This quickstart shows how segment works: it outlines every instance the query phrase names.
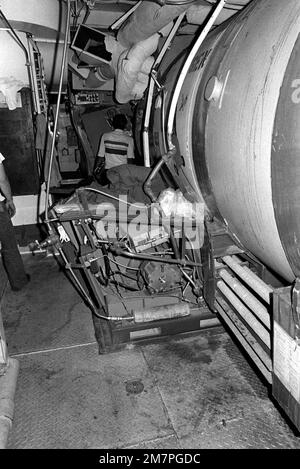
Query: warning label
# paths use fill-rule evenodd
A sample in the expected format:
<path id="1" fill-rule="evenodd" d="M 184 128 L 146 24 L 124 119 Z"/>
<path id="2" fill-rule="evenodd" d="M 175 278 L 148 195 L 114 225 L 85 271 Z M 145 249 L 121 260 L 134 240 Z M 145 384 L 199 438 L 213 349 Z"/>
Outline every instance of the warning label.
<path id="1" fill-rule="evenodd" d="M 300 346 L 286 333 L 284 329 L 275 322 L 274 329 L 274 372 L 275 374 L 295 399 L 300 403 Z"/>

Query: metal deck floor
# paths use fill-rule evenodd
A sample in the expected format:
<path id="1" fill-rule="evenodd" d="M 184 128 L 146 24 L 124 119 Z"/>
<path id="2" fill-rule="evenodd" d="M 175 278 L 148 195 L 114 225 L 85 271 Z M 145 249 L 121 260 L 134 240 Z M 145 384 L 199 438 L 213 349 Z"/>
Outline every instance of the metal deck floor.
<path id="1" fill-rule="evenodd" d="M 25 256 L 25 262 L 33 280 L 23 292 L 14 293 L 7 289 L 2 302 L 2 310 L 10 356 L 18 358 L 20 366 L 15 403 L 15 417 L 8 444 L 9 449 L 25 448 L 98 449 L 117 448 L 183 449 L 224 448 L 283 448 L 300 448 L 300 441 L 268 397 L 268 390 L 228 335 L 221 327 L 187 337 L 175 337 L 152 344 L 131 346 L 122 351 L 99 356 L 90 313 L 59 268 L 54 257 Z"/>

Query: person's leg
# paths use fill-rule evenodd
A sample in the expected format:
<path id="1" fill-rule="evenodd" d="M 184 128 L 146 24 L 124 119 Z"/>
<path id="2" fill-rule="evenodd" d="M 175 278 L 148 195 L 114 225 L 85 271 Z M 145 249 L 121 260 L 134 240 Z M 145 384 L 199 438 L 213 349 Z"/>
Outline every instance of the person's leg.
<path id="1" fill-rule="evenodd" d="M 0 231 L 1 251 L 4 267 L 7 273 L 10 284 L 13 290 L 18 290 L 25 286 L 28 282 L 28 277 L 26 274 L 21 256 L 19 252 L 11 220 L 3 203 L 0 203 Z"/>

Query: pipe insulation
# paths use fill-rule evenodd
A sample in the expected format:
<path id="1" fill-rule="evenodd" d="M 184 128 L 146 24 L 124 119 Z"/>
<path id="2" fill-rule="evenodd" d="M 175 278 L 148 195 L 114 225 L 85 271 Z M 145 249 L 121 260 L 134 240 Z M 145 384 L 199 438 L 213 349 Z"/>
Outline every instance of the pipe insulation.
<path id="1" fill-rule="evenodd" d="M 234 258 L 230 256 L 225 256 L 222 260 L 248 285 L 265 301 L 270 305 L 270 299 L 272 292 L 273 294 L 273 289 L 263 282 L 256 274 L 251 271 L 248 267 L 240 265 L 238 261 Z"/>
<path id="2" fill-rule="evenodd" d="M 126 103 L 132 100 L 137 100 L 142 98 L 144 92 L 148 85 L 149 77 L 154 61 L 152 54 L 156 51 L 159 40 L 159 34 L 155 34 L 150 37 L 134 45 L 128 50 L 122 52 L 119 57 L 116 75 L 116 88 L 115 92 L 116 100 L 120 103 Z"/>
<path id="3" fill-rule="evenodd" d="M 189 316 L 190 314 L 190 307 L 188 303 L 177 304 L 167 305 L 145 309 L 143 310 L 137 310 L 133 311 L 134 321 L 137 323 L 142 323 L 149 322 L 166 319 L 166 320 L 179 318 Z"/>
<path id="4" fill-rule="evenodd" d="M 263 325 L 256 319 L 252 313 L 239 299 L 227 285 L 222 281 L 218 281 L 217 286 L 220 291 L 250 327 L 265 344 L 270 350 L 271 346 L 271 342 L 269 333 Z"/>
<path id="5" fill-rule="evenodd" d="M 223 269 L 218 272 L 220 276 L 225 282 L 240 298 L 254 313 L 260 321 L 264 324 L 266 328 L 270 330 L 271 324 L 270 315 L 266 307 L 263 306 L 261 302 L 250 293 L 248 289 L 244 287 L 241 283 L 226 270 Z"/>
<path id="6" fill-rule="evenodd" d="M 14 400 L 16 388 L 17 379 L 19 370 L 19 363 L 17 360 L 9 358 L 7 367 L 6 371 L 4 375 L 0 377 L 0 449 L 5 449 L 7 443 L 8 437 L 9 432 L 11 428 L 14 415 Z"/>

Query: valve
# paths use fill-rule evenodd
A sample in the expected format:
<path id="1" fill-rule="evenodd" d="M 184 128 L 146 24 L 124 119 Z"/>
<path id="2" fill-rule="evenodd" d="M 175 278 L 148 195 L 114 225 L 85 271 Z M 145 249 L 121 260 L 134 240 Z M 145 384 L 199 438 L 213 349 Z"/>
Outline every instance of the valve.
<path id="1" fill-rule="evenodd" d="M 59 243 L 60 241 L 60 239 L 58 235 L 54 234 L 52 234 L 44 240 L 45 241 L 40 242 L 37 240 L 34 241 L 29 244 L 28 246 L 31 251 L 35 251 L 39 250 L 46 249 Z"/>

